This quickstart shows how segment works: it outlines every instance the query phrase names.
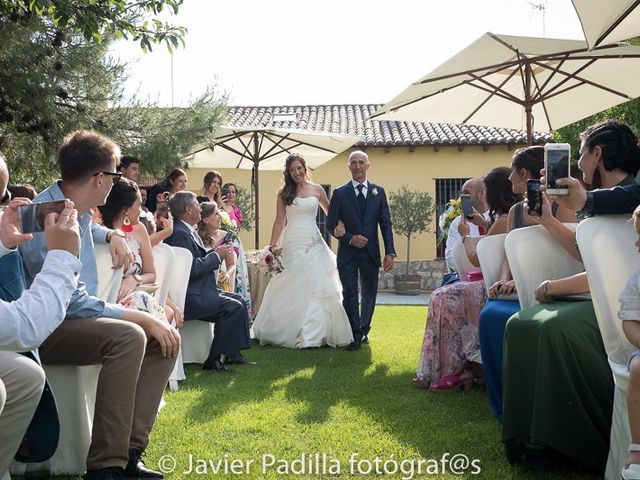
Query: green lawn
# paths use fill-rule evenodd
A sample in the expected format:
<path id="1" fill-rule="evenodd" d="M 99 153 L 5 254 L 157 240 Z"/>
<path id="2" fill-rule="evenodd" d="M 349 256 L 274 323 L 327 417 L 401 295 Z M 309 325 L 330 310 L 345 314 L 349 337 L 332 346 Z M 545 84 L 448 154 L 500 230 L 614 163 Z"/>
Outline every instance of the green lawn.
<path id="1" fill-rule="evenodd" d="M 436 394 L 413 388 L 410 382 L 415 372 L 425 324 L 426 307 L 380 306 L 376 310 L 370 344 L 355 352 L 330 348 L 299 350 L 255 346 L 245 354 L 259 365 L 234 367 L 232 374 L 204 372 L 195 364 L 187 367 L 188 379 L 180 383 L 179 391 L 165 393 L 166 405 L 159 415 L 146 456 L 147 465 L 156 469 L 160 461 L 169 468 L 175 460 L 176 471 L 166 478 L 213 478 L 216 465 L 223 473 L 226 460 L 229 474 L 215 475 L 229 478 L 333 478 L 339 467 L 340 478 L 374 478 L 377 458 L 380 474 L 376 478 L 426 478 L 443 470 L 443 454 L 464 462 L 463 454 L 478 467 L 470 465 L 462 475 L 453 475 L 448 465 L 436 478 L 541 479 L 597 478 L 570 471 L 534 471 L 511 467 L 505 459 L 500 438 L 500 425 L 489 412 L 485 390 L 476 389 L 466 395 L 459 391 Z M 210 462 L 206 468 L 195 469 L 198 460 Z M 188 474 L 181 473 L 189 469 L 190 457 L 195 470 Z M 235 460 L 236 470 L 230 470 Z"/>

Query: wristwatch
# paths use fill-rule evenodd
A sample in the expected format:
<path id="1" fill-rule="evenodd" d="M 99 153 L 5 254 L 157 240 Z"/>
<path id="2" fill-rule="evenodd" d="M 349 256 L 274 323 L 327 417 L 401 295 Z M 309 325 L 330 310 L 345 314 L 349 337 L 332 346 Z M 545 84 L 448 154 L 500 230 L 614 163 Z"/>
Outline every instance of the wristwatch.
<path id="1" fill-rule="evenodd" d="M 587 191 L 586 194 L 586 200 L 584 206 L 577 213 L 581 215 L 587 215 L 591 214 L 591 210 L 593 209 L 594 198 L 593 197 L 593 192 L 591 191 Z"/>
<path id="2" fill-rule="evenodd" d="M 122 238 L 125 238 L 125 233 L 118 229 L 111 229 L 107 234 L 105 238 L 106 243 L 110 243 L 114 234 Z"/>
<path id="3" fill-rule="evenodd" d="M 469 238 L 471 237 L 468 235 L 464 235 L 461 240 L 462 242 L 463 245 L 465 241 L 468 237 Z"/>

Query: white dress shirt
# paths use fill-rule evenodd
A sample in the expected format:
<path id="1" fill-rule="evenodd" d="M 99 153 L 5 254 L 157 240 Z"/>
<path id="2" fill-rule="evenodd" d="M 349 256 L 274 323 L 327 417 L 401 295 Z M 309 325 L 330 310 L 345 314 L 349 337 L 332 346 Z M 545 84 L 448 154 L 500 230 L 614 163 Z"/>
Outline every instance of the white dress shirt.
<path id="1" fill-rule="evenodd" d="M 362 184 L 364 188 L 362 189 L 362 193 L 366 199 L 367 196 L 368 190 L 368 182 L 366 179 Z M 355 191 L 356 197 L 359 195 L 358 185 L 360 185 L 360 183 L 352 179 L 351 183 Z"/>
<path id="2" fill-rule="evenodd" d="M 24 292 L 18 300 L 11 302 L 0 301 L 0 350 L 17 351 L 26 351 L 35 349 L 54 331 L 65 318 L 66 309 L 74 292 L 78 285 L 79 275 L 82 265 L 79 259 L 68 252 L 63 250 L 52 250 L 47 253 L 42 269 L 36 276 L 30 288 Z M 3 246 L 0 241 L 0 257 L 13 251 Z"/>

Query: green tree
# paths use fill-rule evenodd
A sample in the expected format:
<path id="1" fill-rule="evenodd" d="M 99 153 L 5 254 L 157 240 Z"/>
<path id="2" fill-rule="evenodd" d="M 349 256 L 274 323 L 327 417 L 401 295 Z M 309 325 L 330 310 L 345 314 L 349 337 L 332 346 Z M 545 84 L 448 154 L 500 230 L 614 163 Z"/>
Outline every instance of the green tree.
<path id="1" fill-rule="evenodd" d="M 410 262 L 410 242 L 412 237 L 416 234 L 428 231 L 428 227 L 434 215 L 434 203 L 430 195 L 426 192 L 414 191 L 410 191 L 405 184 L 396 192 L 390 193 L 389 198 L 391 217 L 394 231 L 399 234 L 407 237 L 407 258 L 406 262 L 405 275 L 408 275 Z"/>
<path id="2" fill-rule="evenodd" d="M 121 145 L 123 152 L 138 156 L 143 159 L 143 172 L 153 174 L 164 174 L 173 167 L 186 165 L 182 158 L 188 155 L 195 144 L 206 144 L 225 113 L 225 97 L 217 95 L 213 85 L 187 108 L 161 108 L 153 103 L 136 98 L 124 100 L 123 88 L 126 77 L 126 67 L 107 56 L 109 42 L 105 39 L 100 43 L 86 41 L 81 35 L 69 35 L 55 45 L 55 29 L 42 17 L 34 16 L 27 23 L 16 22 L 0 17 L 0 149 L 6 154 L 12 170 L 12 181 L 32 183 L 39 189 L 57 177 L 56 156 L 57 149 L 65 135 L 79 128 L 94 129 L 110 136 Z"/>
<path id="3" fill-rule="evenodd" d="M 243 215 L 243 222 L 240 228 L 241 230 L 250 231 L 253 229 L 254 219 L 254 213 L 253 196 L 250 190 L 240 185 L 236 184 L 237 190 L 237 198 L 236 202 Z"/>
<path id="4" fill-rule="evenodd" d="M 151 50 L 153 44 L 164 43 L 170 49 L 177 48 L 180 44 L 184 44 L 184 36 L 187 30 L 182 27 L 176 27 L 165 21 L 159 20 L 157 17 L 167 11 L 176 15 L 183 0 L 137 0 L 133 1 L 117 0 L 0 0 L 0 16 L 17 24 L 29 23 L 35 17 L 39 17 L 55 28 L 54 42 L 60 42 L 68 35 L 82 35 L 86 41 L 102 42 L 105 38 L 130 39 L 137 41 L 144 50 Z"/>

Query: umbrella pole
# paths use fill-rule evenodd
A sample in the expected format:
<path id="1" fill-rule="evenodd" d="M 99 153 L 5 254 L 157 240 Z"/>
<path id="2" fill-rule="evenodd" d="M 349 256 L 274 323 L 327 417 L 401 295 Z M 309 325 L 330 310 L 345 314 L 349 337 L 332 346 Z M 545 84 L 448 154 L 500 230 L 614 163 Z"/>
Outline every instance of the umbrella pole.
<path id="1" fill-rule="evenodd" d="M 259 234 L 259 177 L 258 173 L 259 163 L 259 151 L 258 136 L 254 132 L 254 168 L 254 178 L 255 186 L 254 190 L 255 200 L 254 205 L 255 219 L 255 249 L 260 249 Z"/>
<path id="2" fill-rule="evenodd" d="M 527 146 L 533 146 L 533 117 L 532 112 L 531 89 L 531 67 L 529 63 L 525 63 L 525 95 L 524 104 L 526 116 Z"/>

